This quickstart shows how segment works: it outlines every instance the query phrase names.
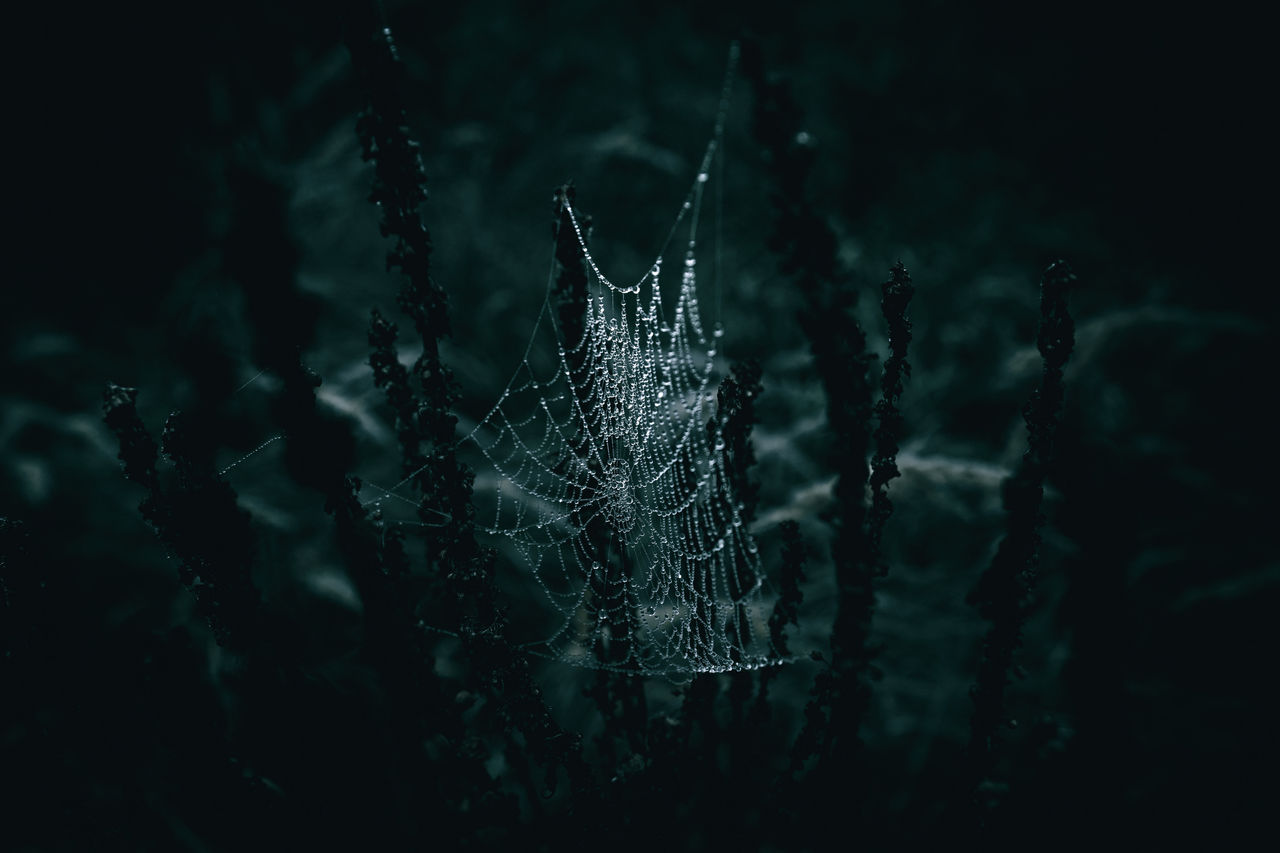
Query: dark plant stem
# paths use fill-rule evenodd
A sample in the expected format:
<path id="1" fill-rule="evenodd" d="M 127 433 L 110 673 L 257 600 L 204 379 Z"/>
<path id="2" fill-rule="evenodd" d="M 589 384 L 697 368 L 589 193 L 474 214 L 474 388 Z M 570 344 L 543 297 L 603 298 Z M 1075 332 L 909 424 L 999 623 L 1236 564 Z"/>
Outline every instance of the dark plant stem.
<path id="1" fill-rule="evenodd" d="M 769 619 L 772 644 L 779 654 L 787 657 L 790 653 L 786 629 L 787 624 L 798 626 L 798 614 L 803 598 L 803 592 L 800 585 L 805 579 L 805 570 L 807 559 L 804 543 L 797 522 L 785 521 L 780 526 L 783 542 L 782 565 L 779 587 L 779 595 Z"/>
<path id="2" fill-rule="evenodd" d="M 872 406 L 868 370 L 875 356 L 867 352 L 865 336 L 853 312 L 857 296 L 839 267 L 835 234 L 810 201 L 806 188 L 816 151 L 787 83 L 766 76 L 759 46 L 751 43 L 744 52 L 743 66 L 756 91 L 755 133 L 766 151 L 773 180 L 774 227 L 770 245 L 778 252 L 782 271 L 791 277 L 803 299 L 799 322 L 808 337 L 827 400 L 827 416 L 833 435 L 830 463 L 836 474 L 835 508 L 829 519 L 834 529 L 832 549 L 837 591 L 837 612 L 831 639 L 831 670 L 815 687 L 818 704 L 809 714 L 800 738 L 801 752 L 812 751 L 824 762 L 844 763 L 858 751 L 860 727 L 870 701 L 873 651 L 869 641 L 874 602 L 873 580 L 875 573 L 865 531 L 866 506 Z"/>
<path id="3" fill-rule="evenodd" d="M 555 241 L 555 256 L 558 267 L 554 290 L 559 328 L 567 354 L 578 348 L 584 334 L 587 307 L 588 281 L 585 256 L 570 217 L 568 204 L 573 206 L 584 238 L 589 241 L 592 222 L 591 217 L 576 209 L 576 191 L 570 182 L 556 189 L 554 197 L 552 236 Z M 581 372 L 582 359 L 579 355 L 571 368 L 577 374 Z"/>
<path id="4" fill-rule="evenodd" d="M 174 465 L 176 476 L 172 488 L 164 489 L 157 469 L 158 449 L 136 411 L 137 389 L 109 384 L 104 393 L 104 419 L 118 441 L 126 478 L 147 490 L 139 509 L 169 549 L 179 560 L 179 574 L 220 645 L 235 649 L 246 649 L 256 638 L 259 615 L 259 596 L 250 575 L 253 551 L 249 514 L 237 505 L 235 491 L 213 470 L 212 445 L 204 428 L 179 412 L 170 416 L 164 428 L 163 451 Z"/>
<path id="5" fill-rule="evenodd" d="M 888 565 L 884 558 L 881 546 L 885 527 L 894 509 L 888 494 L 888 482 L 900 476 L 896 458 L 904 428 L 904 421 L 899 404 L 906 380 L 910 375 L 910 364 L 907 360 L 908 348 L 911 338 L 911 324 L 906 314 L 915 289 L 906 268 L 899 262 L 892 268 L 890 277 L 882 286 L 882 311 L 888 327 L 889 355 L 885 362 L 881 387 L 881 398 L 874 407 L 879 423 L 873 435 L 875 445 L 871 464 L 870 485 L 873 493 L 867 527 L 867 547 L 878 577 L 888 574 Z"/>
<path id="6" fill-rule="evenodd" d="M 744 524 L 749 524 L 755 519 L 760 486 L 749 474 L 757 460 L 751 438 L 753 428 L 758 419 L 755 407 L 756 400 L 763 390 L 761 382 L 762 368 L 754 358 L 732 365 L 730 375 L 722 381 L 717 398 L 717 415 L 725 445 L 725 462 L 733 493 L 742 504 L 741 516 Z"/>
<path id="7" fill-rule="evenodd" d="M 804 598 L 801 584 L 805 579 L 807 557 L 805 545 L 796 522 L 788 520 L 779 525 L 783 542 L 778 597 L 768 620 L 772 649 L 784 660 L 791 656 L 786 625 L 798 625 L 799 608 Z M 778 666 L 763 668 L 760 673 L 758 690 L 748 720 L 750 730 L 757 730 L 768 722 L 769 714 L 768 698 L 771 683 L 780 671 Z"/>
<path id="8" fill-rule="evenodd" d="M 977 678 L 971 692 L 974 706 L 969 747 L 970 777 L 976 799 L 983 790 L 995 791 L 988 783 L 997 761 L 1000 728 L 1017 723 L 1006 719 L 1006 698 L 1038 563 L 1044 480 L 1050 460 L 1064 395 L 1063 369 L 1074 344 L 1074 325 L 1067 308 L 1067 294 L 1076 278 L 1067 264 L 1058 260 L 1047 268 L 1041 280 L 1040 320 L 1037 341 L 1043 364 L 1040 387 L 1032 393 L 1022 412 L 1027 428 L 1028 446 L 1015 472 L 1004 484 L 1005 534 L 993 560 L 967 599 L 988 623 Z M 995 803 L 978 802 L 979 807 L 991 807 Z"/>

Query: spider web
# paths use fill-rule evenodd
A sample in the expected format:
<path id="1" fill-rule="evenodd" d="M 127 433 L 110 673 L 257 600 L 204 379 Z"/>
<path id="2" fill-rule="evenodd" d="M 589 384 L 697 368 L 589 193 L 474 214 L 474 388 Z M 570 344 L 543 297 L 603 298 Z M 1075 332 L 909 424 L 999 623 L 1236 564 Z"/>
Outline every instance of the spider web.
<path id="1" fill-rule="evenodd" d="M 587 245 L 578 215 L 566 197 L 565 208 L 591 273 L 582 338 L 570 346 L 555 321 L 550 285 L 524 358 L 496 404 L 465 439 L 479 448 L 496 475 L 493 503 L 477 520 L 482 530 L 507 538 L 527 563 L 552 606 L 557 627 L 548 639 L 529 648 L 566 663 L 636 674 L 686 674 L 747 669 L 780 662 L 769 641 L 758 547 L 746 527 L 728 470 L 722 426 L 714 407 L 715 356 L 723 331 L 717 322 L 709 334 L 701 317 L 697 294 L 697 228 L 706 188 L 721 147 L 737 45 L 731 53 L 714 130 L 697 174 L 662 248 L 666 251 L 687 220 L 688 240 L 678 268 L 679 284 L 671 311 L 662 300 L 663 252 L 633 286 L 616 285 L 601 270 Z M 540 327 L 554 334 L 557 353 L 540 372 L 531 364 Z"/>

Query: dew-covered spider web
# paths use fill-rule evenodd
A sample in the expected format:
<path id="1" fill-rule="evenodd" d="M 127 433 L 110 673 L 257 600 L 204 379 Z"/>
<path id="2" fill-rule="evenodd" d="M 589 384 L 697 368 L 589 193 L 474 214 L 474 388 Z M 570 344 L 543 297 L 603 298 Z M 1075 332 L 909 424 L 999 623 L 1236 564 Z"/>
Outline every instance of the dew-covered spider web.
<path id="1" fill-rule="evenodd" d="M 652 264 L 630 286 L 607 277 L 588 247 L 581 218 L 567 195 L 561 200 L 589 272 L 585 311 L 577 341 L 566 341 L 553 292 L 554 261 L 545 296 L 522 360 L 494 406 L 463 439 L 484 456 L 476 481 L 478 530 L 505 540 L 531 571 L 551 607 L 551 635 L 525 648 L 565 663 L 638 675 L 675 676 L 756 668 L 782 661 L 771 645 L 760 556 L 733 488 L 716 401 L 716 355 L 724 329 L 704 323 L 698 300 L 698 229 L 708 185 L 719 195 L 723 182 L 711 172 L 723 164 L 723 136 L 738 48 L 732 46 L 713 131 L 691 185 Z M 673 263 L 664 256 L 679 239 L 684 243 Z"/>
<path id="2" fill-rule="evenodd" d="M 769 642 L 758 548 L 745 523 L 729 476 L 722 427 L 716 412 L 715 358 L 723 330 L 703 323 L 698 300 L 697 231 L 705 194 L 721 149 L 736 49 L 732 53 L 713 133 L 691 187 L 655 261 L 634 284 L 620 285 L 605 275 L 587 246 L 580 217 L 567 198 L 563 201 L 590 275 L 581 339 L 568 342 L 557 325 L 550 284 L 528 350 L 497 403 L 468 436 L 493 469 L 492 503 L 477 519 L 483 531 L 506 538 L 531 569 L 555 612 L 555 633 L 533 649 L 568 663 L 638 674 L 684 674 L 744 669 L 779 662 Z M 556 352 L 545 369 L 531 361 L 542 326 L 554 332 Z M 687 230 L 687 242 L 673 265 L 662 254 Z M 663 300 L 663 282 L 671 275 L 680 278 L 673 299 Z"/>

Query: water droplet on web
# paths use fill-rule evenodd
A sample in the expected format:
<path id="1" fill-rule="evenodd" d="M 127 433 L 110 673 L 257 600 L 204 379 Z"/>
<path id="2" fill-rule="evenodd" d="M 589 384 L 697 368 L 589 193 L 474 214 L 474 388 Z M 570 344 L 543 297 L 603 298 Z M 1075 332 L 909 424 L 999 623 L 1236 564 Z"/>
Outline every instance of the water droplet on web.
<path id="1" fill-rule="evenodd" d="M 715 548 L 716 551 L 721 551 L 724 547 L 724 539 L 720 537 L 717 541 Z"/>
<path id="2" fill-rule="evenodd" d="M 720 338 L 724 335 L 724 330 L 721 323 L 717 322 L 714 327 L 713 334 L 714 338 Z"/>
<path id="3" fill-rule="evenodd" d="M 700 183 L 704 183 L 708 180 L 709 176 L 707 172 L 700 172 L 697 177 L 697 181 Z"/>
<path id="4" fill-rule="evenodd" d="M 656 615 L 656 607 L 650 606 L 647 610 L 648 615 L 652 616 Z"/>
<path id="5" fill-rule="evenodd" d="M 747 548 L 748 552 L 754 554 L 758 552 L 758 547 L 753 539 L 748 542 Z"/>
<path id="6" fill-rule="evenodd" d="M 601 564 L 597 561 L 592 563 L 592 571 L 599 571 L 601 568 Z"/>
<path id="7" fill-rule="evenodd" d="M 691 202 L 687 200 L 682 204 L 682 209 L 687 210 L 691 208 Z"/>
<path id="8" fill-rule="evenodd" d="M 724 450 L 725 446 L 725 443 L 723 439 L 718 439 L 715 444 L 715 450 L 720 451 Z"/>

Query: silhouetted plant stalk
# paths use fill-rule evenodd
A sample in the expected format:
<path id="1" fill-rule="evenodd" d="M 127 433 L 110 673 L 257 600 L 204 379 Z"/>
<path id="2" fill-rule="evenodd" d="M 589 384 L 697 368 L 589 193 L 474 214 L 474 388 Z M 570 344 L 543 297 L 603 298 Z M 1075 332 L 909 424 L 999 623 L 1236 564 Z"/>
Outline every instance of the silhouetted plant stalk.
<path id="1" fill-rule="evenodd" d="M 450 601 L 444 606 L 457 616 L 457 631 L 483 693 L 493 701 L 505 725 L 521 731 L 532 757 L 547 769 L 547 786 L 554 790 L 557 767 L 566 766 L 575 791 L 583 788 L 585 777 L 577 738 L 563 731 L 552 719 L 531 676 L 527 658 L 505 638 L 506 619 L 497 601 L 492 550 L 480 548 L 474 537 L 473 474 L 456 456 L 456 419 L 451 410 L 459 395 L 453 375 L 439 356 L 439 341 L 450 333 L 446 294 L 430 274 L 431 241 L 419 209 L 428 197 L 418 144 L 408 132 L 400 91 L 404 73 L 390 31 L 368 10 L 349 19 L 348 42 L 355 71 L 368 101 L 356 124 L 365 160 L 374 163 L 375 175 L 370 198 L 382 212 L 381 231 L 394 240 L 386 263 L 403 274 L 397 304 L 412 320 L 424 349 L 411 370 L 417 392 L 408 388 L 409 376 L 395 369 L 395 329 L 375 314 L 370 334 L 375 379 L 396 411 L 405 468 L 421 496 L 418 513 L 425 526 L 429 563 Z M 416 408 L 410 412 L 409 399 L 417 399 Z"/>
<path id="2" fill-rule="evenodd" d="M 748 359 L 731 366 L 730 375 L 723 379 L 718 390 L 716 417 L 708 426 L 710 447 L 714 453 L 716 422 L 720 424 L 720 434 L 724 441 L 723 464 L 731 486 L 731 493 L 739 503 L 739 513 L 744 524 L 749 525 L 755 520 L 758 503 L 759 484 L 749 473 L 757 461 L 751 436 L 757 417 L 755 403 L 763 388 L 761 382 L 762 368 L 756 360 Z M 763 670 L 731 673 L 728 677 L 729 730 L 744 736 L 746 732 L 742 725 L 752 705 L 752 694 L 767 693 L 768 680 L 774 675 L 774 666 Z M 730 632 L 738 631 L 740 639 L 745 642 L 750 615 L 744 607 L 739 606 L 727 626 Z M 731 755 L 738 762 L 745 761 L 750 752 L 745 743 L 737 744 Z"/>
<path id="3" fill-rule="evenodd" d="M 779 577 L 779 593 L 768 621 L 772 647 L 783 658 L 789 658 L 791 654 L 787 631 L 787 624 L 798 626 L 799 609 L 803 600 L 802 582 L 806 579 L 805 570 L 808 561 L 805 546 L 797 522 L 789 520 L 781 523 L 780 530 L 782 537 L 782 559 Z M 769 713 L 768 698 L 770 684 L 780 670 L 776 667 L 761 669 L 758 689 L 750 717 L 752 731 L 767 721 Z"/>
<path id="4" fill-rule="evenodd" d="M 172 554 L 179 558 L 179 575 L 220 645 L 242 651 L 254 642 L 259 615 L 259 596 L 250 576 L 253 551 L 249 513 L 237 506 L 235 490 L 213 470 L 212 445 L 190 419 L 177 412 L 170 416 L 164 428 L 162 450 L 174 466 L 174 479 L 166 489 L 157 470 L 158 447 L 136 412 L 137 390 L 110 383 L 104 392 L 104 419 L 117 439 L 126 478 L 146 490 L 139 509 Z"/>
<path id="5" fill-rule="evenodd" d="M 837 764 L 853 756 L 860 743 L 859 730 L 870 701 L 873 653 L 869 639 L 874 603 L 873 580 L 875 571 L 865 529 L 871 418 L 872 410 L 869 367 L 875 356 L 867 352 L 865 336 L 853 312 L 857 297 L 839 267 L 835 234 L 810 202 L 806 188 L 816 149 L 786 82 L 766 76 L 758 44 L 744 50 L 743 66 L 756 91 L 755 132 L 765 150 L 774 185 L 771 195 L 775 214 L 771 246 L 779 254 L 781 271 L 790 276 L 803 298 L 799 321 L 808 338 L 827 399 L 827 416 L 833 435 L 829 461 L 836 475 L 835 508 L 829 519 L 834 531 L 832 553 L 837 585 L 837 613 L 832 633 L 830 669 L 819 674 L 793 758 L 800 764 L 813 753 L 823 762 L 838 757 Z"/>
<path id="6" fill-rule="evenodd" d="M 780 525 L 783 543 L 782 554 L 782 567 L 779 584 L 779 595 L 769 619 L 769 628 L 773 646 L 782 656 L 790 656 L 786 625 L 798 626 L 799 608 L 803 599 L 801 584 L 805 579 L 805 570 L 807 559 L 804 543 L 797 523 L 789 520 Z"/>
<path id="7" fill-rule="evenodd" d="M 891 268 L 890 278 L 883 283 L 881 305 L 888 329 L 889 355 L 885 362 L 881 386 L 881 399 L 876 403 L 875 410 L 879 423 L 873 435 L 875 445 L 871 464 L 870 485 L 873 493 L 867 527 L 867 546 L 879 577 L 886 575 L 889 569 L 881 548 L 884 529 L 893 511 L 893 505 L 888 495 L 888 482 L 901 475 L 895 460 L 904 428 L 904 420 L 898 405 L 907 379 L 910 375 L 910 365 L 907 360 L 908 348 L 911 338 L 911 325 L 906 313 L 915 290 L 907 271 L 900 261 Z"/>
<path id="8" fill-rule="evenodd" d="M 976 682 L 971 691 L 974 705 L 969 748 L 971 779 L 978 806 L 991 807 L 995 802 L 982 802 L 983 797 L 996 794 L 997 786 L 989 784 L 996 763 L 1002 726 L 1016 726 L 1016 721 L 1006 719 L 1006 690 L 1010 683 L 1015 653 L 1019 648 L 1038 562 L 1044 479 L 1053 454 L 1053 446 L 1064 395 L 1063 370 L 1074 345 L 1074 324 L 1067 307 L 1067 293 L 1077 278 L 1066 263 L 1058 260 L 1046 269 L 1041 280 L 1040 320 L 1036 343 L 1043 359 L 1040 385 L 1021 410 L 1027 427 L 1028 446 L 1014 474 L 1004 482 L 1005 534 L 992 561 L 967 599 L 988 623 Z"/>
<path id="9" fill-rule="evenodd" d="M 762 368 L 756 360 L 748 359 L 732 366 L 729 376 L 722 381 L 717 396 L 717 413 L 725 446 L 725 467 L 732 485 L 732 492 L 743 506 L 739 512 L 745 525 L 754 521 L 758 504 L 759 484 L 749 473 L 757 461 L 751 438 L 753 428 L 758 419 L 755 408 L 756 400 L 763 390 L 761 382 Z"/>
<path id="10" fill-rule="evenodd" d="M 554 291 L 559 329 L 574 375 L 580 374 L 585 353 L 572 354 L 579 346 L 584 335 L 588 298 L 588 280 L 585 254 L 570 219 L 569 205 L 573 205 L 584 240 L 590 241 L 592 218 L 576 208 L 576 190 L 570 182 L 554 191 L 552 235 L 555 242 L 555 257 L 558 268 L 554 286 Z"/>

